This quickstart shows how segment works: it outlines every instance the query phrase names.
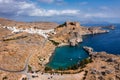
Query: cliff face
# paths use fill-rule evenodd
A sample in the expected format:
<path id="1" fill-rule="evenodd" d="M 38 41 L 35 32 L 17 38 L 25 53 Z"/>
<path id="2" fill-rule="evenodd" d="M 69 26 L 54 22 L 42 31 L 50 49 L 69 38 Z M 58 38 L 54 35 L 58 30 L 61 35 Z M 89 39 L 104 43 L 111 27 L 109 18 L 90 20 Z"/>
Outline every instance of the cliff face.
<path id="1" fill-rule="evenodd" d="M 81 26 L 79 22 L 65 22 L 64 24 L 60 25 L 56 28 L 55 29 L 56 34 L 51 36 L 50 39 L 51 39 L 61 44 L 61 43 L 65 43 L 69 44 L 73 46 L 77 45 L 78 43 L 83 41 L 82 38 L 83 35 L 94 34 L 109 32 L 106 30 L 102 30 L 101 27 L 95 27 L 89 28 Z"/>
<path id="2" fill-rule="evenodd" d="M 69 43 L 69 44 L 74 46 L 75 45 L 79 42 L 82 42 L 82 38 L 80 32 L 78 31 L 82 31 L 79 29 L 81 29 L 79 23 L 75 22 L 67 22 L 65 23 L 61 25 L 60 25 L 56 28 L 55 29 L 56 34 L 53 35 L 49 38 L 61 44 L 62 43 Z"/>
<path id="3" fill-rule="evenodd" d="M 70 32 L 70 37 L 68 41 L 70 44 L 70 45 L 74 46 L 78 44 L 78 43 L 83 41 L 82 38 L 82 36 L 77 32 Z"/>

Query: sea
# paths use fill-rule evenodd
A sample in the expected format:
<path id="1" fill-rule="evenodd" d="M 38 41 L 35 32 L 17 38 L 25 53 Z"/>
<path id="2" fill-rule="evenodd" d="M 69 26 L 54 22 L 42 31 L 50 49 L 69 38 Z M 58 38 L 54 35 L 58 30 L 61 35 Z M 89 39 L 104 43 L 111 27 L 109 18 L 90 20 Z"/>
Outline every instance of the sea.
<path id="1" fill-rule="evenodd" d="M 84 59 L 89 57 L 89 55 L 84 51 L 83 46 L 93 47 L 91 48 L 95 49 L 93 50 L 98 52 L 105 51 L 109 54 L 111 54 L 120 55 L 120 24 L 112 24 L 116 27 L 115 28 L 114 30 L 110 30 L 110 32 L 108 33 L 99 34 L 95 35 L 91 35 L 83 36 L 83 42 L 78 44 L 78 45 L 73 47 L 69 46 L 67 46 L 57 47 L 54 52 L 53 57 L 52 55 L 50 62 L 46 65 L 54 69 L 58 69 L 61 68 L 66 69 L 68 67 L 78 63 L 79 62 Z M 104 24 L 82 24 L 82 25 L 87 27 L 98 26 L 108 26 Z"/>

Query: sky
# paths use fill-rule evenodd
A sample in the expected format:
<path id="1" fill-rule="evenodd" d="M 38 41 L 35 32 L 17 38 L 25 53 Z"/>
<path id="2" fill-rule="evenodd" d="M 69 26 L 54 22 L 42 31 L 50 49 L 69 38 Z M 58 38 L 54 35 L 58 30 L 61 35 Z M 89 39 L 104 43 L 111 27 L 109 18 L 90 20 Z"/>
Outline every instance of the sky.
<path id="1" fill-rule="evenodd" d="M 11 19 L 19 21 L 24 21 L 28 22 L 37 21 L 45 21 L 56 22 L 73 21 L 79 21 L 84 22 L 84 21 L 88 22 L 90 21 L 103 22 L 120 23 L 120 0 L 0 0 L 0 17 Z"/>

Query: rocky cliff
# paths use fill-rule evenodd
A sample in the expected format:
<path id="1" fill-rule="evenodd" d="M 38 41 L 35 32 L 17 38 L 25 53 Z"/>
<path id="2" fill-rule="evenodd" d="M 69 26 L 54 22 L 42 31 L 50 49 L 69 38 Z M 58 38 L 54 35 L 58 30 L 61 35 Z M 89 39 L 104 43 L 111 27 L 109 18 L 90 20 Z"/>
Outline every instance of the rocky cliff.
<path id="1" fill-rule="evenodd" d="M 66 43 L 72 45 L 70 46 L 74 46 L 78 44 L 78 43 L 83 41 L 82 38 L 83 35 L 96 34 L 101 33 L 105 33 L 110 31 L 101 29 L 101 27 L 91 27 L 93 28 L 89 27 L 91 28 L 81 26 L 79 22 L 65 22 L 64 24 L 60 25 L 56 28 L 55 29 L 56 34 L 53 35 L 49 38 L 61 44 L 62 43 Z"/>

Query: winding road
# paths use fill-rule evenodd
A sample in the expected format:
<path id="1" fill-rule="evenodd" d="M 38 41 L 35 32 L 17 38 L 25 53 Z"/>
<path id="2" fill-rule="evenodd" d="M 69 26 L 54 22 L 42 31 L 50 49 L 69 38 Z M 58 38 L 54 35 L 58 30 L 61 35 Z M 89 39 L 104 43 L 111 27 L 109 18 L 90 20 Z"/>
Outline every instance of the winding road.
<path id="1" fill-rule="evenodd" d="M 29 61 L 31 57 L 34 53 L 33 54 L 31 50 L 30 52 L 31 52 L 25 61 L 25 64 L 23 69 L 21 70 L 12 70 L 1 68 L 0 69 L 2 71 L 8 72 L 12 72 L 26 75 L 28 79 L 29 80 L 30 80 L 31 77 L 28 73 L 28 67 Z M 48 38 L 44 38 L 44 39 L 40 46 L 41 46 L 39 49 L 38 53 L 39 53 L 43 50 L 42 49 L 45 45 L 48 40 Z M 36 50 L 35 52 L 37 52 Z M 27 47 L 27 46 L 26 45 L 26 47 Z"/>

